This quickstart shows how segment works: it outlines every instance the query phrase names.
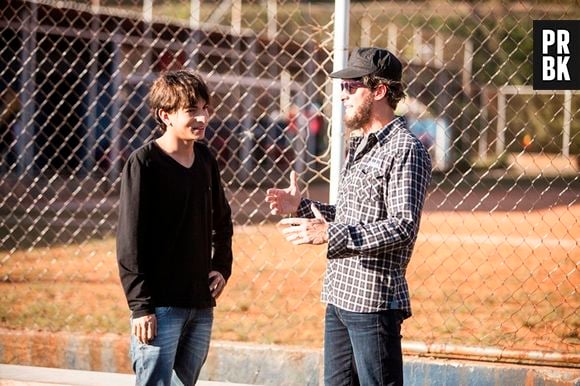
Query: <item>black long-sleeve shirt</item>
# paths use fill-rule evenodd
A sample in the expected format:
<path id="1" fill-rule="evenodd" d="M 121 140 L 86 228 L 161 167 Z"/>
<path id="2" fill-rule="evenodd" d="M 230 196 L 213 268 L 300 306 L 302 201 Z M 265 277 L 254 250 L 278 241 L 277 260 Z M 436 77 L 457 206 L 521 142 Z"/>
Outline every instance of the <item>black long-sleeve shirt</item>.
<path id="1" fill-rule="evenodd" d="M 221 182 L 217 163 L 206 146 L 200 143 L 194 144 L 195 162 L 188 169 L 177 162 L 152 141 L 137 149 L 129 158 L 123 169 L 121 188 L 119 218 L 117 232 L 117 257 L 121 283 L 134 318 L 154 313 L 154 307 L 165 306 L 196 308 L 205 308 L 215 306 L 215 301 L 210 292 L 208 274 L 213 270 L 220 272 L 227 281 L 231 273 L 233 225 L 231 219 L 231 210 L 226 200 Z"/>

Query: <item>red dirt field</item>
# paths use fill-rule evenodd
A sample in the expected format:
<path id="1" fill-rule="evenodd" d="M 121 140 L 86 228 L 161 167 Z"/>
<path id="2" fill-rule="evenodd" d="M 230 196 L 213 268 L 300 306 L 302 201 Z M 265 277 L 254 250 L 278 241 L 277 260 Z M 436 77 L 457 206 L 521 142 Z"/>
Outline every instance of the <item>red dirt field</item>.
<path id="1" fill-rule="evenodd" d="M 437 211 L 425 213 L 414 255 L 408 268 L 414 315 L 403 324 L 404 340 L 431 343 L 448 343 L 567 353 L 578 352 L 580 319 L 579 274 L 580 204 L 525 212 L 455 212 Z M 235 260 L 233 276 L 219 302 L 214 331 L 214 339 L 321 347 L 324 306 L 318 301 L 325 264 L 325 247 L 294 246 L 284 240 L 275 224 L 237 227 L 235 233 Z M 128 312 L 118 280 L 113 239 L 75 245 L 25 250 L 0 255 L 0 319 L 2 328 L 128 334 Z"/>

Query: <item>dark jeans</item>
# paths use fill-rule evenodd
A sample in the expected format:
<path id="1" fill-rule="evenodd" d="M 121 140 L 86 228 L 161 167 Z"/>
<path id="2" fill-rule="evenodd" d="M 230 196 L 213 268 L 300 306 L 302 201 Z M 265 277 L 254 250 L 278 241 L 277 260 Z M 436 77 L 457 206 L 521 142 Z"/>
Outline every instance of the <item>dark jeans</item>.
<path id="1" fill-rule="evenodd" d="M 399 311 L 393 310 L 370 313 L 357 313 L 346 311 L 329 304 L 326 309 L 325 326 L 324 359 L 324 377 L 326 386 L 344 386 L 361 385 L 366 386 L 403 385 L 403 367 L 400 330 L 402 321 Z"/>

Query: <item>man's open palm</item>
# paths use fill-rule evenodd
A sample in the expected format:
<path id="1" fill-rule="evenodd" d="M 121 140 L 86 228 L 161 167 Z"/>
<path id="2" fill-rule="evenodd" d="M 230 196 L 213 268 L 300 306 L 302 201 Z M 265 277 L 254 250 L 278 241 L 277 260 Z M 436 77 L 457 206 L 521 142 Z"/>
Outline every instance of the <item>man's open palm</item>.
<path id="1" fill-rule="evenodd" d="M 292 171 L 290 175 L 290 187 L 283 189 L 272 188 L 267 190 L 266 195 L 266 200 L 270 205 L 271 213 L 275 215 L 285 215 L 295 213 L 298 209 L 301 198 L 301 194 L 298 185 L 298 177 L 295 171 Z"/>

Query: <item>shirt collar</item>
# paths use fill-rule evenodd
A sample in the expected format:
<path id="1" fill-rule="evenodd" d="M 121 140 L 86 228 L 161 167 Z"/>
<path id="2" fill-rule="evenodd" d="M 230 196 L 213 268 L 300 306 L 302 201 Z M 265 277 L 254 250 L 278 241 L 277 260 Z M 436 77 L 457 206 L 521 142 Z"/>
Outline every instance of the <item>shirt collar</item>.
<path id="1" fill-rule="evenodd" d="M 382 145 L 386 143 L 390 135 L 394 130 L 406 126 L 406 119 L 402 116 L 397 116 L 380 130 L 373 134 L 377 137 L 377 141 Z M 370 135 L 374 133 L 368 134 Z"/>
<path id="2" fill-rule="evenodd" d="M 397 116 L 387 124 L 381 129 L 375 132 L 369 133 L 368 136 L 375 136 L 378 142 L 382 145 L 386 143 L 390 135 L 396 128 L 405 127 L 406 125 L 406 119 L 402 116 Z M 355 136 L 350 138 L 351 147 L 357 148 L 363 138 L 362 136 Z"/>

